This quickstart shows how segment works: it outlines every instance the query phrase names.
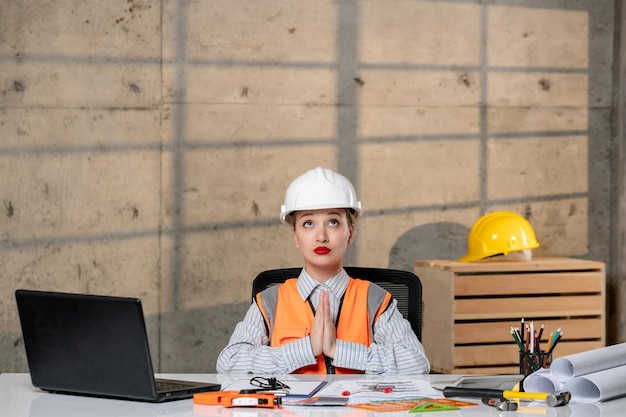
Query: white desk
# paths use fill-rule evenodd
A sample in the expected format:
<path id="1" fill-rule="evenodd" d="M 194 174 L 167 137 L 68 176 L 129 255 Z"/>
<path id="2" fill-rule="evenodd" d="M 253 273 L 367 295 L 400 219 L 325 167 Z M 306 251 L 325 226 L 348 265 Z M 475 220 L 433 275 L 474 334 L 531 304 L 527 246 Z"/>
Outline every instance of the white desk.
<path id="1" fill-rule="evenodd" d="M 570 404 L 566 406 L 550 408 L 539 402 L 526 403 L 515 412 L 503 412 L 482 404 L 460 410 L 421 414 L 410 414 L 406 412 L 380 413 L 366 411 L 351 407 L 321 407 L 285 406 L 279 409 L 259 408 L 226 408 L 215 406 L 194 405 L 191 399 L 158 404 L 64 395 L 47 393 L 32 387 L 29 374 L 23 374 L 0 374 L 0 415 L 10 417 L 157 417 L 188 417 L 197 416 L 220 417 L 334 417 L 344 415 L 351 417 L 406 417 L 410 416 L 439 417 L 495 417 L 539 416 L 556 417 L 621 417 L 626 415 L 626 398 L 619 399 L 599 404 Z M 167 374 L 160 377 L 212 382 L 220 382 L 216 374 Z M 442 377 L 449 379 L 450 375 L 427 375 L 423 378 L 434 380 Z M 479 402 L 479 400 L 472 399 L 466 401 Z"/>

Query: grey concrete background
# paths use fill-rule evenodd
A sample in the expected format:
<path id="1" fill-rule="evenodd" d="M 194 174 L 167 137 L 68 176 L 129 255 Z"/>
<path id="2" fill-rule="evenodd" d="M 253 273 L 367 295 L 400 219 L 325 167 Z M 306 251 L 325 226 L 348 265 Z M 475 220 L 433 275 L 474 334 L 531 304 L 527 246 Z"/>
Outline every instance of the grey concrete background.
<path id="1" fill-rule="evenodd" d="M 263 0 L 59 0 L 0 1 L 0 322 L 0 373 L 27 370 L 13 293 L 17 287 L 140 297 L 144 302 L 155 369 L 162 372 L 213 372 L 217 356 L 250 303 L 251 280 L 261 270 L 302 264 L 289 231 L 277 221 L 284 190 L 295 176 L 318 165 L 336 169 L 353 180 L 366 211 L 346 263 L 411 270 L 416 259 L 455 259 L 464 254 L 466 234 L 475 220 L 488 211 L 514 210 L 531 220 L 541 244 L 534 256 L 570 256 L 606 262 L 609 267 L 609 341 L 625 341 L 623 223 L 623 98 L 618 87 L 623 81 L 622 2 L 610 0 L 455 0 L 297 0 L 286 2 Z"/>

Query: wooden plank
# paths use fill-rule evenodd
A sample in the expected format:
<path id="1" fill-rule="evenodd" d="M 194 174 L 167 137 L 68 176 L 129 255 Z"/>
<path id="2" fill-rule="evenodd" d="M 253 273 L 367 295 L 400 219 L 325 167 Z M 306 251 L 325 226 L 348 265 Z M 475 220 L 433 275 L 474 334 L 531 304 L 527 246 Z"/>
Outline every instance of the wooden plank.
<path id="1" fill-rule="evenodd" d="M 492 295 L 521 294 L 573 293 L 591 293 L 604 291 L 605 284 L 601 273 L 597 271 L 589 272 L 528 273 L 520 273 L 509 275 L 489 275 L 455 276 L 454 290 L 455 296 Z"/>
<path id="2" fill-rule="evenodd" d="M 516 345 L 485 345 L 481 346 L 457 346 L 455 349 L 455 367 L 474 366 L 491 366 L 514 365 L 519 364 L 519 351 Z M 605 345 L 600 341 L 587 341 L 569 342 L 564 339 L 555 349 L 553 359 L 559 357 L 603 347 Z"/>
<path id="3" fill-rule="evenodd" d="M 454 344 L 481 343 L 514 343 L 509 330 L 513 325 L 519 327 L 520 321 L 511 321 L 501 322 L 482 322 L 458 323 L 454 325 Z M 561 327 L 569 339 L 605 339 L 604 322 L 601 316 L 596 318 L 574 319 L 544 320 L 534 322 L 538 329 L 544 323 L 544 331 L 542 339 L 542 343 L 546 343 L 550 333 Z M 532 321 L 533 317 L 525 317 L 526 323 Z"/>
<path id="4" fill-rule="evenodd" d="M 584 270 L 595 270 L 604 271 L 604 263 L 600 262 L 570 258 L 535 258 L 530 261 L 517 261 L 495 260 L 471 262 L 461 262 L 445 260 L 424 260 L 416 261 L 415 265 L 421 267 L 435 269 L 447 270 L 453 273 L 473 273 L 494 272 L 501 271 L 505 272 L 516 271 L 561 271 Z"/>
<path id="5" fill-rule="evenodd" d="M 422 270 L 417 267 L 415 273 L 421 278 L 423 294 L 423 311 L 422 342 L 430 362 L 446 368 L 453 367 L 454 356 L 453 355 L 454 343 L 453 339 L 454 335 L 452 330 L 454 325 L 453 311 L 451 307 L 453 303 L 453 292 L 452 285 L 453 281 L 447 271 L 437 270 Z"/>
<path id="6" fill-rule="evenodd" d="M 592 316 L 605 314 L 604 299 L 602 295 L 590 295 L 586 296 L 535 297 L 476 299 L 463 299 L 454 301 L 455 320 L 491 319 L 506 318 L 516 319 L 530 315 L 540 317 Z"/>

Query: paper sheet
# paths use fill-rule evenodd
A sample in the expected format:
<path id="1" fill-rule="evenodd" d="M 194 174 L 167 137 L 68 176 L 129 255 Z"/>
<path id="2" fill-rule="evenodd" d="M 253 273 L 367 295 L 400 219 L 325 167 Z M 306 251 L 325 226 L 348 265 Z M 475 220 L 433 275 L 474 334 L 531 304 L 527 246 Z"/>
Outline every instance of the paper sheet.
<path id="1" fill-rule="evenodd" d="M 377 381 L 369 379 L 355 380 L 335 381 L 330 383 L 317 394 L 321 396 L 344 396 L 343 393 L 348 393 L 351 399 L 374 400 L 392 400 L 412 398 L 435 397 L 441 397 L 442 393 L 432 388 L 428 380 L 410 380 L 402 379 Z M 384 392 L 375 388 L 377 384 L 393 385 L 391 392 Z"/>

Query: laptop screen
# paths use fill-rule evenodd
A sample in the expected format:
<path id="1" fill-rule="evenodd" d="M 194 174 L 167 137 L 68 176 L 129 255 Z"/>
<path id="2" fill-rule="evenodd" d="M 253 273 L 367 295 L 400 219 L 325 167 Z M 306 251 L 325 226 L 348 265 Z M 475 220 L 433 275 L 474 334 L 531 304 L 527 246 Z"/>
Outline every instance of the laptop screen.
<path id="1" fill-rule="evenodd" d="M 154 377 L 142 308 L 140 299 L 130 298 L 18 290 L 16 296 L 26 351 L 33 385 L 44 390 L 141 399 L 156 398 Z"/>

